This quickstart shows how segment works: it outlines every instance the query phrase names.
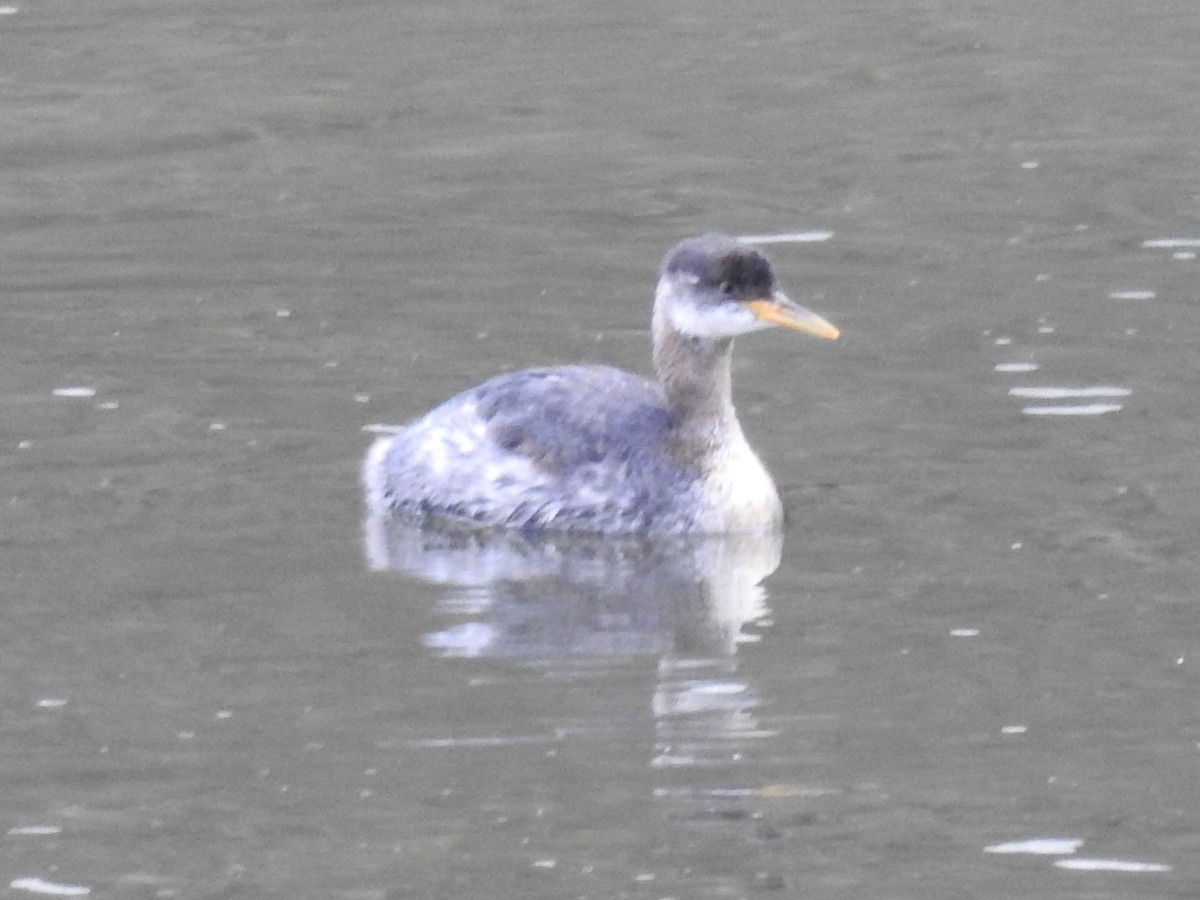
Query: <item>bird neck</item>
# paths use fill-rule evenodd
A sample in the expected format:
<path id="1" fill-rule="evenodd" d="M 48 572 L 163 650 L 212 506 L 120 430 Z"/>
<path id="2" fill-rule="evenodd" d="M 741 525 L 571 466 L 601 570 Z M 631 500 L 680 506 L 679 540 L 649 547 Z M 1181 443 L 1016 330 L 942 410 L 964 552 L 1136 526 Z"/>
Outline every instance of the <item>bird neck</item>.
<path id="1" fill-rule="evenodd" d="M 731 371 L 732 338 L 697 338 L 680 334 L 672 325 L 662 302 L 656 304 L 653 321 L 654 367 L 665 391 L 667 402 L 675 420 L 675 431 L 681 443 L 693 453 L 710 453 L 733 437 L 742 437 L 732 400 Z"/>

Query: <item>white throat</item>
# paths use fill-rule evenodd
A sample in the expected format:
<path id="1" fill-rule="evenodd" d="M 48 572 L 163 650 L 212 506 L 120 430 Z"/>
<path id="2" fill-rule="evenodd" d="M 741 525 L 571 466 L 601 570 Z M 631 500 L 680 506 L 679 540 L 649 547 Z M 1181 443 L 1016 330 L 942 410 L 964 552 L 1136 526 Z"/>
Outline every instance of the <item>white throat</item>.
<path id="1" fill-rule="evenodd" d="M 671 276 L 665 275 L 660 279 L 656 292 L 656 305 L 665 310 L 672 328 L 682 336 L 705 339 L 725 339 L 770 327 L 767 323 L 760 321 L 749 309 L 734 303 L 701 307 L 694 298 L 692 294 L 697 282 L 694 276 L 683 275 Z"/>

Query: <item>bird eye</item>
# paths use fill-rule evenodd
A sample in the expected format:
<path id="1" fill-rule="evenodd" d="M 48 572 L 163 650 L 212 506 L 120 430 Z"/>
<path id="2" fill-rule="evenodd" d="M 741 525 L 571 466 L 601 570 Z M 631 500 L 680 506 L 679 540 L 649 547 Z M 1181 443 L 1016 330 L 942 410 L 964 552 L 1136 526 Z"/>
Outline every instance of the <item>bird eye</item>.
<path id="1" fill-rule="evenodd" d="M 734 288 L 731 281 L 726 280 L 721 282 L 719 285 L 719 290 L 726 295 L 732 296 L 734 292 Z"/>

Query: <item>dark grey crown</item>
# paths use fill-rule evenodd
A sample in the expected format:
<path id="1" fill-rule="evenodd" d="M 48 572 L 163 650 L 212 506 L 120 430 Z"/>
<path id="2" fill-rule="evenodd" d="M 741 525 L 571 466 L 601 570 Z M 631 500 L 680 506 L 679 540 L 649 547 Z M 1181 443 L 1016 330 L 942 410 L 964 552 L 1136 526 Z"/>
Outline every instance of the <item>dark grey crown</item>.
<path id="1" fill-rule="evenodd" d="M 738 299 L 753 299 L 769 296 L 775 287 L 776 281 L 771 265 L 764 255 L 755 248 L 730 236 L 718 234 L 708 234 L 684 240 L 668 253 L 663 264 L 664 273 L 670 275 L 686 274 L 696 278 L 698 287 L 727 294 Z"/>

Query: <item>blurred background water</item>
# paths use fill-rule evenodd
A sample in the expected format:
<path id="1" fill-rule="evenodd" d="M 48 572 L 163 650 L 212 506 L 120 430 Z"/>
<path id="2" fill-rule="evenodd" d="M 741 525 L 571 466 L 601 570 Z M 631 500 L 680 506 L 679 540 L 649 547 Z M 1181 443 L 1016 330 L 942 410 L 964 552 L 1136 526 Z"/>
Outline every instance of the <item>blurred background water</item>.
<path id="1" fill-rule="evenodd" d="M 1195 345 L 1200 214 L 1200 10 L 1191 2 L 766 3 L 374 2 L 19 2 L 0 7 L 0 365 L 3 411 L 0 882 L 12 894 L 113 897 L 1177 897 L 1200 895 L 1200 746 Z M 682 236 L 708 230 L 763 234 L 830 230 L 829 240 L 768 247 L 788 292 L 844 329 L 837 345 L 770 333 L 740 342 L 735 387 L 745 428 L 781 485 L 791 522 L 784 546 L 688 549 L 436 546 L 363 525 L 357 469 L 373 423 L 399 423 L 493 372 L 588 359 L 648 372 L 648 311 L 658 260 Z"/>

